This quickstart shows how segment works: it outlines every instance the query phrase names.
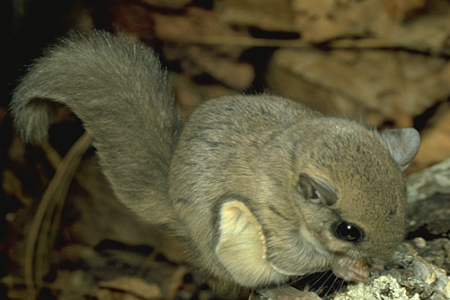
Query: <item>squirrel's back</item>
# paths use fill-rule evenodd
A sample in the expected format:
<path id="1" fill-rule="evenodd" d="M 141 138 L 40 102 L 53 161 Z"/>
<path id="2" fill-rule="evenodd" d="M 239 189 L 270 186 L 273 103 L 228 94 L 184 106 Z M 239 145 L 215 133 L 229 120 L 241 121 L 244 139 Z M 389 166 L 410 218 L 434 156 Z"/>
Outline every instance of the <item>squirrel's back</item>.
<path id="1" fill-rule="evenodd" d="M 151 49 L 142 44 L 120 35 L 116 36 L 100 31 L 94 31 L 87 34 L 74 33 L 46 51 L 44 56 L 34 63 L 15 91 L 11 105 L 11 109 L 18 130 L 25 141 L 39 142 L 46 138 L 48 129 L 54 113 L 54 102 L 66 105 L 82 120 L 85 128 L 93 136 L 103 169 L 120 199 L 137 214 L 146 218 L 151 210 L 163 211 L 160 218 L 170 218 L 170 209 L 162 209 L 166 198 L 168 169 L 178 132 L 179 122 L 178 111 L 174 105 L 174 99 L 165 74 L 162 70 L 158 59 Z M 165 220 L 146 220 L 155 224 Z"/>

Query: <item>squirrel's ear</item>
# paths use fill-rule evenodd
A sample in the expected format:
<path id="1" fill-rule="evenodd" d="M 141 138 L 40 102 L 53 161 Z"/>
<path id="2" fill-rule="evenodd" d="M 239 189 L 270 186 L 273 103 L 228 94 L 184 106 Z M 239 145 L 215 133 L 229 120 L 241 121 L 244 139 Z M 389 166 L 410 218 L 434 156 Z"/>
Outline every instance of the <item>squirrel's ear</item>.
<path id="1" fill-rule="evenodd" d="M 380 133 L 382 139 L 385 145 L 391 156 L 398 165 L 404 170 L 408 167 L 409 164 L 419 151 L 420 143 L 420 136 L 417 130 L 413 128 L 406 128 L 402 129 L 395 129 L 385 130 Z"/>
<path id="2" fill-rule="evenodd" d="M 298 185 L 298 189 L 301 194 L 308 200 L 314 203 L 326 205 L 331 205 L 335 204 L 339 197 L 337 190 L 329 183 L 325 179 L 315 178 L 311 177 L 306 174 L 302 173 L 299 177 Z"/>
<path id="3" fill-rule="evenodd" d="M 233 200 L 223 204 L 220 211 L 220 229 L 218 241 L 215 252 L 219 260 L 228 271 L 236 282 L 244 286 L 255 286 L 262 281 L 264 281 L 264 277 L 270 277 L 274 270 L 266 260 L 266 244 L 265 239 L 261 225 L 246 205 L 239 201 Z"/>

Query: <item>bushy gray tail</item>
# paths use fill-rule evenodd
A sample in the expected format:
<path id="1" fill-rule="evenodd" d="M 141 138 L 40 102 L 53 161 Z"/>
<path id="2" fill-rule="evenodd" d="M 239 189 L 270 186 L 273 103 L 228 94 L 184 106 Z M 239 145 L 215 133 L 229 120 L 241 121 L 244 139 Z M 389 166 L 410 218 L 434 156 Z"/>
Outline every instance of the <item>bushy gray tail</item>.
<path id="1" fill-rule="evenodd" d="M 131 41 L 123 36 L 116 36 L 103 32 L 96 31 L 86 34 L 73 34 L 48 50 L 45 56 L 37 60 L 17 88 L 10 107 L 18 130 L 25 141 L 38 143 L 47 137 L 47 131 L 53 117 L 54 106 L 51 102 L 57 102 L 68 106 L 82 121 L 86 129 L 93 137 L 103 171 L 110 181 L 118 197 L 133 211 L 152 223 L 163 223 L 165 217 L 171 218 L 170 209 L 166 207 L 168 171 L 179 126 L 178 112 L 174 105 L 174 99 L 165 74 L 161 69 L 158 59 L 150 49 L 139 43 Z"/>

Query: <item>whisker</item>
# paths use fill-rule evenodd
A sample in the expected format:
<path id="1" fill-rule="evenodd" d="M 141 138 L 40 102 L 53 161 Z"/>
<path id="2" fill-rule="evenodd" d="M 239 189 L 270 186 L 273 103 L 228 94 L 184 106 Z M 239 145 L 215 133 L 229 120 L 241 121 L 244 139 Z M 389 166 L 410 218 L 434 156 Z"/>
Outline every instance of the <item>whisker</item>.
<path id="1" fill-rule="evenodd" d="M 310 285 L 311 289 L 314 289 L 314 286 L 320 283 L 326 275 L 330 273 L 332 271 L 328 270 L 330 271 L 327 271 L 321 274 L 317 277 L 317 280 L 316 280 Z M 316 290 L 316 293 L 319 294 L 320 292 L 320 288 Z M 327 280 L 326 278 L 325 282 Z"/>
<path id="2" fill-rule="evenodd" d="M 337 291 L 341 291 L 343 288 L 345 284 L 345 281 L 343 280 L 340 281 L 340 286 L 337 290 Z"/>
<path id="3" fill-rule="evenodd" d="M 325 297 L 332 293 L 333 288 L 336 283 L 339 279 L 338 277 L 335 277 L 332 283 L 329 287 L 327 291 L 326 291 L 324 295 Z"/>
<path id="4" fill-rule="evenodd" d="M 312 290 L 315 285 L 324 277 L 326 273 L 312 273 L 314 274 L 309 274 L 301 277 L 297 277 L 294 281 L 292 281 L 291 285 L 298 289 L 303 289 L 301 290 L 307 289 Z"/>
<path id="5" fill-rule="evenodd" d="M 328 275 L 324 281 L 323 281 L 321 285 L 317 291 L 317 294 L 322 294 L 325 289 L 326 289 L 327 283 L 334 275 L 331 271 L 328 271 L 324 274 L 328 274 Z"/>
<path id="6" fill-rule="evenodd" d="M 303 276 L 298 276 L 292 279 L 292 281 L 288 282 L 288 285 L 293 285 L 300 282 L 309 276 L 311 275 L 301 275 Z"/>

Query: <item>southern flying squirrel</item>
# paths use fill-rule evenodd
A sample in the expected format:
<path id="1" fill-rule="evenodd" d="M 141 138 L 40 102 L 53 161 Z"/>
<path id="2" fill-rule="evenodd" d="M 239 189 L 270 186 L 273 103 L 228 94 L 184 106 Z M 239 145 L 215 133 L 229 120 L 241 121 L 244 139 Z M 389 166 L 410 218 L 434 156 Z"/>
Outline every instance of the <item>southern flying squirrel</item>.
<path id="1" fill-rule="evenodd" d="M 417 131 L 411 128 L 379 132 L 353 120 L 327 116 L 288 99 L 267 95 L 229 96 L 205 102 L 193 112 L 182 127 L 166 75 L 153 52 L 141 43 L 100 31 L 84 34 L 73 34 L 49 49 L 45 55 L 34 63 L 15 91 L 11 107 L 17 128 L 25 141 L 39 142 L 46 138 L 56 102 L 66 105 L 82 120 L 85 128 L 93 137 L 102 168 L 119 199 L 144 221 L 161 226 L 176 236 L 189 251 L 192 264 L 217 279 L 261 292 L 272 299 L 281 296 L 305 299 L 316 298 L 313 294 L 282 287 L 293 277 L 331 269 L 337 276 L 349 281 L 367 281 L 370 267 L 383 265 L 391 256 L 404 237 L 405 215 L 405 180 L 403 172 L 418 151 L 420 139 Z"/>

